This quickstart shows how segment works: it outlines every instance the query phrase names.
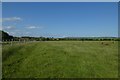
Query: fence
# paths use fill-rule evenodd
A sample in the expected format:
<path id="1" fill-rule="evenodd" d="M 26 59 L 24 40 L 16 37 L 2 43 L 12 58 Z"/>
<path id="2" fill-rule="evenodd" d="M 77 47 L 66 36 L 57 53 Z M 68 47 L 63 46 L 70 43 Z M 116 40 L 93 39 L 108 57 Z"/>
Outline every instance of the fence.
<path id="1" fill-rule="evenodd" d="M 41 42 L 39 41 L 27 41 L 29 40 L 25 41 L 27 40 L 22 41 L 18 40 L 20 41 L 15 41 L 11 40 L 13 41 L 7 40 L 3 41 L 2 42 L 1 40 L 0 45 L 4 45 L 2 46 L 6 45 L 10 45 L 13 46 L 11 45 L 22 44 L 30 43 L 37 42 Z"/>

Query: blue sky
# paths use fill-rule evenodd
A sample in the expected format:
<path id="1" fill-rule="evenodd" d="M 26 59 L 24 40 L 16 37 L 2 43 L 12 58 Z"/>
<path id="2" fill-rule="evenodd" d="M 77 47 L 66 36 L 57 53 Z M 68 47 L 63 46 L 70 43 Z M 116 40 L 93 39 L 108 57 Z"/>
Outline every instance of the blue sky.
<path id="1" fill-rule="evenodd" d="M 3 25 L 3 30 L 7 31 L 10 34 L 16 36 L 36 36 L 55 37 L 65 37 L 69 36 L 74 37 L 109 37 L 118 36 L 118 3 L 116 2 L 78 2 L 80 3 L 74 2 L 68 2 L 64 3 L 60 2 L 61 3 L 49 2 L 51 3 L 37 2 L 39 3 L 31 2 L 13 3 L 8 2 L 2 4 L 2 9 L 3 17 L 2 15 Z"/>

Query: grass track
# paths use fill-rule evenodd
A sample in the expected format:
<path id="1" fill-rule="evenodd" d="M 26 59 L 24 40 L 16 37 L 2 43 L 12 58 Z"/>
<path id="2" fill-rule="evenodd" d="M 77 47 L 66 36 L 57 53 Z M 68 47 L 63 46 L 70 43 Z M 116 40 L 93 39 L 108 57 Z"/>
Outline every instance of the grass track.
<path id="1" fill-rule="evenodd" d="M 75 77 L 82 78 L 113 78 L 118 77 L 118 47 L 117 42 L 113 43 L 109 41 L 110 42 L 104 42 L 109 44 L 107 45 L 102 45 L 100 41 L 83 41 L 85 42 L 79 41 L 48 41 L 46 42 L 41 42 L 25 44 L 17 45 L 13 45 L 12 47 L 7 45 L 3 46 L 3 77 L 6 78 L 77 78 Z"/>

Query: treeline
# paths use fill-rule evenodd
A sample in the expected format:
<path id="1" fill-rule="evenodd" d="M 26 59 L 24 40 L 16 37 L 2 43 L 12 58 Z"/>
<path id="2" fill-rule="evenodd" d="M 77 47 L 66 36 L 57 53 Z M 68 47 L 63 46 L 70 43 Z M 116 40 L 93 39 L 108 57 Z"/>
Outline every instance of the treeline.
<path id="1" fill-rule="evenodd" d="M 0 36 L 2 36 L 0 39 L 0 41 L 120 41 L 120 38 L 114 37 L 69 37 L 61 38 L 47 37 L 32 37 L 28 36 L 18 37 L 14 37 L 10 35 L 6 32 L 2 31 L 0 31 Z"/>
<path id="2" fill-rule="evenodd" d="M 85 41 L 120 41 L 120 38 L 114 37 L 75 37 L 77 38 L 72 37 L 63 38 L 66 40 L 72 40 Z"/>
<path id="3" fill-rule="evenodd" d="M 27 37 L 23 36 L 25 37 L 14 37 L 13 40 L 17 41 L 21 40 L 19 41 L 25 41 L 23 40 L 28 41 L 120 41 L 120 39 L 116 38 L 111 38 L 105 37 L 107 38 L 103 37 L 105 38 L 95 38 L 97 37 L 90 38 L 84 37 L 86 38 L 60 38 L 46 37 L 48 38 L 44 37 L 31 37 L 25 36 Z"/>

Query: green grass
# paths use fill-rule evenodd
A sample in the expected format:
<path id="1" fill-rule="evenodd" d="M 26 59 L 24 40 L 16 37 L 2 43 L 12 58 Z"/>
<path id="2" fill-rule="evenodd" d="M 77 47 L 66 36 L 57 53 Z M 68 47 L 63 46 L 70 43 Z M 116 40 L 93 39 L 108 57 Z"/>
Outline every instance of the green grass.
<path id="1" fill-rule="evenodd" d="M 3 59 L 3 78 L 114 78 L 118 77 L 118 43 L 116 42 L 114 43 L 109 41 L 103 43 L 107 43 L 108 45 L 103 44 L 102 45 L 100 41 L 87 41 L 81 42 L 83 41 L 47 41 L 45 42 L 27 43 L 28 44 L 14 45 L 13 46 L 7 45 L 3 46 L 3 53 L 2 51 Z"/>

